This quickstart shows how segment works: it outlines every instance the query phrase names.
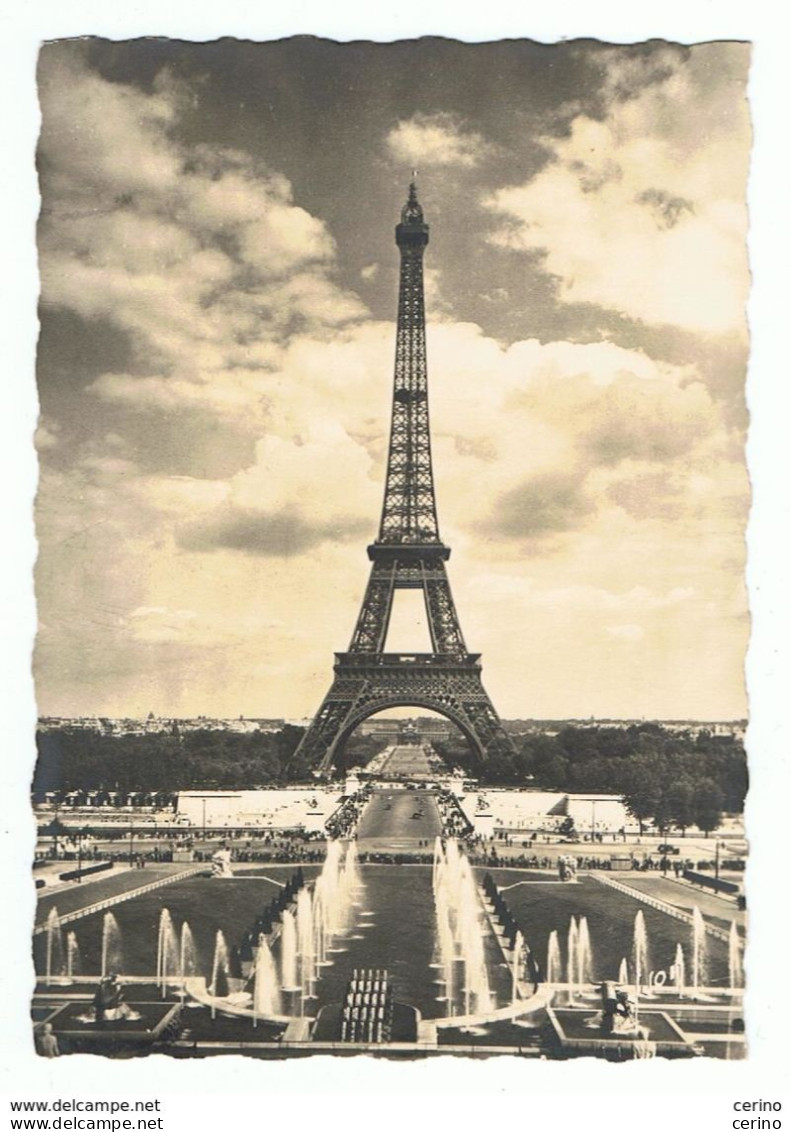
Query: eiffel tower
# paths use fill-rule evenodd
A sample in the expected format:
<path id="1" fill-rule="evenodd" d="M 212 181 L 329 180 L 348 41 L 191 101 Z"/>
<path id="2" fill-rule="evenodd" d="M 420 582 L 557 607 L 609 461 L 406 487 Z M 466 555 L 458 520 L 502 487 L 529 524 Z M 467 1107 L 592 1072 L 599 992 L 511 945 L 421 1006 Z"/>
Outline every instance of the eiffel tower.
<path id="1" fill-rule="evenodd" d="M 514 748 L 482 684 L 480 654 L 468 653 L 453 600 L 445 565 L 451 551 L 440 539 L 432 467 L 429 420 L 423 279 L 423 255 L 430 236 L 413 181 L 394 236 L 401 255 L 392 420 L 384 500 L 378 539 L 366 549 L 373 567 L 348 651 L 335 654 L 334 682 L 295 753 L 321 772 L 329 772 L 351 732 L 367 717 L 381 710 L 403 705 L 421 707 L 440 713 L 458 726 L 481 761 L 494 752 L 513 753 Z M 387 653 L 384 648 L 396 589 L 417 589 L 423 592 L 432 649 L 430 653 Z"/>

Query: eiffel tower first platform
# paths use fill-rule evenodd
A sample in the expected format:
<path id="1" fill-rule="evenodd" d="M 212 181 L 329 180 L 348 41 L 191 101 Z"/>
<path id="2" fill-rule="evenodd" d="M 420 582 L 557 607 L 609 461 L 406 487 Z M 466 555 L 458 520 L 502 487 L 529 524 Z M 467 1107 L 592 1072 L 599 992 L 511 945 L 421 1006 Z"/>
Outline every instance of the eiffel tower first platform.
<path id="1" fill-rule="evenodd" d="M 482 684 L 480 654 L 467 652 L 445 566 L 451 551 L 440 539 L 432 467 L 429 419 L 423 276 L 423 253 L 430 237 L 413 182 L 394 237 L 401 253 L 392 419 L 385 491 L 378 539 L 367 548 L 372 569 L 348 652 L 335 653 L 334 682 L 295 754 L 325 774 L 331 769 L 352 731 L 369 715 L 398 705 L 421 707 L 442 714 L 460 728 L 480 760 L 493 753 L 513 753 L 513 746 Z M 423 592 L 432 649 L 430 653 L 387 653 L 384 648 L 396 589 L 417 589 Z"/>

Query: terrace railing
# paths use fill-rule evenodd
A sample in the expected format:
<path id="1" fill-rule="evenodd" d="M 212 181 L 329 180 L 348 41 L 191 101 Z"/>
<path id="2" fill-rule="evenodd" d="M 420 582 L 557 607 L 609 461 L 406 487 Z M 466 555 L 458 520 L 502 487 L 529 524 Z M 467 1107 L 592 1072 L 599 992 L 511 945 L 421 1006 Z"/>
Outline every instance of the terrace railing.
<path id="1" fill-rule="evenodd" d="M 590 875 L 598 881 L 623 893 L 676 919 L 691 925 L 693 921 L 693 915 L 667 902 L 612 878 L 609 874 L 592 871 Z M 723 929 L 717 927 L 704 919 L 704 925 L 707 934 L 724 942 L 729 943 L 729 933 Z"/>
<path id="2" fill-rule="evenodd" d="M 58 921 L 60 925 L 66 924 L 104 910 L 127 900 L 140 896 L 198 873 L 206 871 L 206 864 L 199 866 L 191 867 L 140 886 L 108 897 L 81 908 L 58 916 Z M 45 934 L 49 925 L 45 922 L 36 926 L 33 935 Z"/>

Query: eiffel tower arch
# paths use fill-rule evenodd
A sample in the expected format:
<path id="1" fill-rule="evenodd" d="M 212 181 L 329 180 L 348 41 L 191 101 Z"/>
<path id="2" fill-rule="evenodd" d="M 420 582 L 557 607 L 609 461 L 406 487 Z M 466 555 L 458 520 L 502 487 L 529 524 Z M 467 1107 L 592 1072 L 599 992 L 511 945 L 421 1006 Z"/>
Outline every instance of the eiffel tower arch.
<path id="1" fill-rule="evenodd" d="M 480 654 L 467 651 L 445 568 L 451 552 L 440 538 L 431 458 L 422 259 L 430 235 L 413 182 L 395 234 L 401 257 L 391 429 L 384 497 L 378 537 L 367 549 L 372 568 L 348 651 L 335 654 L 334 681 L 295 753 L 321 772 L 329 772 L 354 729 L 371 714 L 398 706 L 421 707 L 443 715 L 459 727 L 480 761 L 495 753 L 513 753 L 514 748 L 482 684 Z M 422 591 L 432 650 L 427 653 L 384 652 L 395 592 L 401 588 Z"/>

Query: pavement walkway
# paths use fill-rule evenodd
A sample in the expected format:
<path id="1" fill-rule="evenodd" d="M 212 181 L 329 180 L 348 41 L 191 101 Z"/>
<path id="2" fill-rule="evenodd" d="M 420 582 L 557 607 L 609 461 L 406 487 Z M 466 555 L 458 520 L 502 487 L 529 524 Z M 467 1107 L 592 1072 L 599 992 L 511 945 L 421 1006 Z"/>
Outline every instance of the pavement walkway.
<path id="1" fill-rule="evenodd" d="M 687 882 L 670 877 L 650 876 L 643 873 L 615 874 L 615 878 L 621 883 L 634 889 L 665 901 L 690 914 L 696 905 L 704 917 L 726 928 L 734 921 L 743 931 L 746 926 L 747 916 L 746 912 L 738 908 L 733 898 L 706 891 Z"/>
<path id="2" fill-rule="evenodd" d="M 151 864 L 141 870 L 119 867 L 91 878 L 84 879 L 81 883 L 70 882 L 52 890 L 44 890 L 37 902 L 35 921 L 37 926 L 44 925 L 52 908 L 56 908 L 59 916 L 71 914 L 110 898 L 122 895 L 130 897 L 138 890 L 164 878 L 177 878 L 180 874 L 194 872 L 195 864 Z"/>

